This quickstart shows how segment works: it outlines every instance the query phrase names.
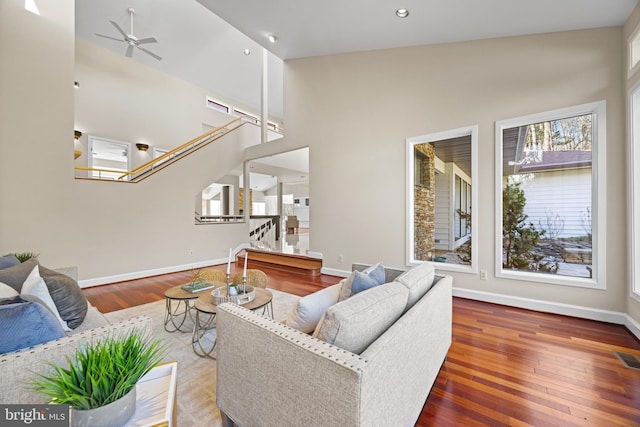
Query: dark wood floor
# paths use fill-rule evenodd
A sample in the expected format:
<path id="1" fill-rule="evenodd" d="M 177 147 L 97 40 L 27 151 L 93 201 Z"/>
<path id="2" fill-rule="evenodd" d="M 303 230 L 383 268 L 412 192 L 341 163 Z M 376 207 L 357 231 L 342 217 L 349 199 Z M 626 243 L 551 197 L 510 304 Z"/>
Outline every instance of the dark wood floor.
<path id="1" fill-rule="evenodd" d="M 640 371 L 624 367 L 613 351 L 631 353 L 640 358 L 640 342 L 622 326 L 530 311 L 458 298 L 453 299 L 453 343 L 416 426 L 640 426 Z M 162 299 L 164 290 L 190 280 L 192 272 L 182 272 L 85 289 L 88 299 L 102 311 L 107 312 Z M 327 275 L 311 278 L 263 269 L 269 275 L 269 287 L 302 296 L 337 282 L 341 278 Z M 218 270 L 227 266 L 216 266 Z"/>

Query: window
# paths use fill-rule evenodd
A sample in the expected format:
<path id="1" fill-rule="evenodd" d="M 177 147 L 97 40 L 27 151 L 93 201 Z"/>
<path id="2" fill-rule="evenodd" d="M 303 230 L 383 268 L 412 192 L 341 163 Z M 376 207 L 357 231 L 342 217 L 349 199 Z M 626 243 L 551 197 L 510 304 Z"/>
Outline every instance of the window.
<path id="1" fill-rule="evenodd" d="M 123 142 L 92 136 L 88 136 L 88 151 L 90 154 L 88 157 L 88 167 L 94 170 L 90 170 L 90 177 L 102 179 L 128 180 L 128 175 L 123 173 L 131 170 L 131 143 Z"/>
<path id="2" fill-rule="evenodd" d="M 599 288 L 604 288 L 604 245 L 599 243 L 604 241 L 604 152 L 606 134 L 605 101 L 503 121 L 496 123 L 496 199 L 497 203 L 496 228 L 496 269 L 498 276 L 560 284 Z"/>
<path id="3" fill-rule="evenodd" d="M 229 114 L 230 112 L 230 107 L 227 105 L 221 102 L 215 100 L 212 98 L 208 97 L 206 98 L 207 102 L 207 107 Z"/>
<path id="4" fill-rule="evenodd" d="M 257 124 L 259 123 L 259 120 L 257 116 L 244 112 L 235 108 L 233 110 L 233 115 L 237 117 L 243 118 L 249 122 Z"/>
<path id="5" fill-rule="evenodd" d="M 628 76 L 631 76 L 637 69 L 640 62 L 640 25 L 633 33 L 630 37 L 627 44 L 628 44 Z"/>
<path id="6" fill-rule="evenodd" d="M 630 116 L 629 120 L 630 124 L 630 147 L 629 154 L 630 186 L 629 193 L 631 210 L 630 215 L 631 248 L 629 261 L 631 266 L 632 290 L 632 294 L 635 298 L 640 299 L 640 85 L 638 85 L 631 91 L 630 98 Z"/>
<path id="7" fill-rule="evenodd" d="M 472 208 L 477 198 L 477 126 L 463 128 L 410 138 L 406 139 L 407 161 L 407 263 L 410 265 L 425 261 L 436 262 L 438 270 L 477 272 L 477 240 L 472 238 L 472 228 L 476 214 Z"/>

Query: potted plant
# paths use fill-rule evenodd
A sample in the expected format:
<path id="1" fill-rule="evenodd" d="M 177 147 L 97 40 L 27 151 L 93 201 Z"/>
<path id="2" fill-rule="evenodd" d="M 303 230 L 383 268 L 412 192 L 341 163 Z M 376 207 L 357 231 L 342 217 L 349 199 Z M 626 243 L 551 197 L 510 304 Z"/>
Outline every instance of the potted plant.
<path id="1" fill-rule="evenodd" d="M 160 362 L 167 348 L 160 339 L 154 339 L 149 335 L 135 330 L 127 334 L 115 337 L 106 337 L 101 341 L 77 348 L 74 359 L 67 357 L 69 367 L 65 368 L 52 364 L 54 372 L 50 375 L 40 375 L 34 383 L 34 390 L 51 398 L 51 402 L 57 404 L 67 404 L 71 406 L 71 421 L 73 426 L 92 426 L 123 425 L 135 413 L 136 387 L 138 380 Z"/>

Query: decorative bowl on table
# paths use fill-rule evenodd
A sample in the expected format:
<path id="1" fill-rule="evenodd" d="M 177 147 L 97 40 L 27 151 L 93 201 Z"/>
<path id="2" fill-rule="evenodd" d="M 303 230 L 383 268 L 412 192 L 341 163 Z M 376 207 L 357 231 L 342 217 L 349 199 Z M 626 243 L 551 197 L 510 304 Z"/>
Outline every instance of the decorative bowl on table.
<path id="1" fill-rule="evenodd" d="M 215 306 L 226 302 L 230 302 L 235 304 L 242 305 L 251 302 L 255 297 L 255 290 L 252 286 L 232 284 L 233 285 L 229 285 L 230 295 L 227 295 L 227 286 L 223 286 L 215 289 L 211 292 Z M 234 296 L 234 289 L 236 294 Z"/>

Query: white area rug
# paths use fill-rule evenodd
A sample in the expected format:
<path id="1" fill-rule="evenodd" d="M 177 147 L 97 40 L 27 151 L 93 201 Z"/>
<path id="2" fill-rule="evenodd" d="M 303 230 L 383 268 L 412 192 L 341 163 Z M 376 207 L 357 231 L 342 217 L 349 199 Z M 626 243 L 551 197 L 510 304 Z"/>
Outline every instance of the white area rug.
<path id="1" fill-rule="evenodd" d="M 107 319 L 112 323 L 139 315 L 148 315 L 152 320 L 153 328 L 161 338 L 165 340 L 169 347 L 166 361 L 178 361 L 177 398 L 177 425 L 181 427 L 198 426 L 221 426 L 221 420 L 220 413 L 216 404 L 216 360 L 197 356 L 193 351 L 191 343 L 192 337 L 191 332 L 177 332 L 169 333 L 164 330 L 165 301 L 163 300 L 106 314 Z M 293 305 L 300 297 L 270 289 L 273 294 L 273 301 L 274 319 L 279 320 L 286 318 Z M 215 329 L 205 334 L 205 344 L 210 346 L 210 341 L 215 335 Z M 193 323 L 187 318 L 183 327 L 192 328 Z"/>

